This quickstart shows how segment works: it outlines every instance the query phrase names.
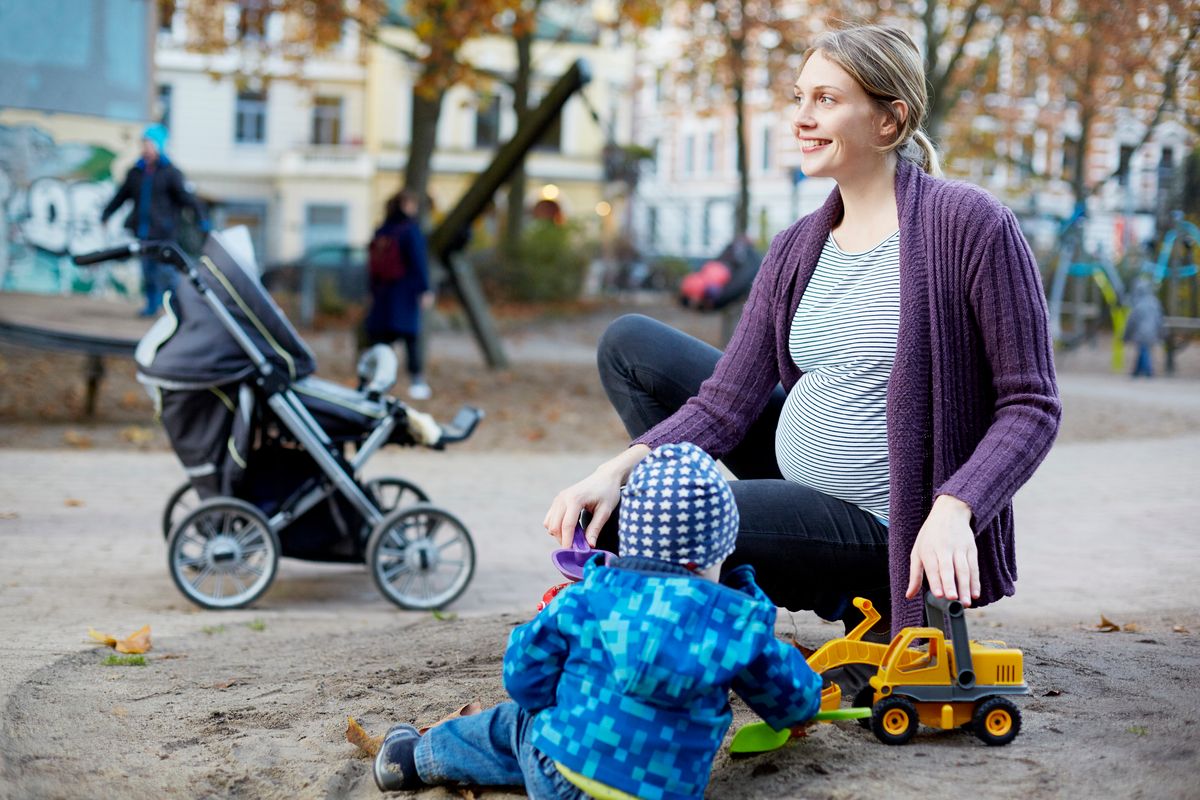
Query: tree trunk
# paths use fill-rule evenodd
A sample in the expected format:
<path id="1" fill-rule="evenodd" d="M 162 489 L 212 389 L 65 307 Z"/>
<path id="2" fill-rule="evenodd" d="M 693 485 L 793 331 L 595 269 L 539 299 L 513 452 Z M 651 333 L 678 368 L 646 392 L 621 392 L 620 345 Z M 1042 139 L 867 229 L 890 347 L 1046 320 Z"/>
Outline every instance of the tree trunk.
<path id="1" fill-rule="evenodd" d="M 436 146 L 436 133 L 444 96 L 441 92 L 431 98 L 425 97 L 419 92 L 414 92 L 409 157 L 405 169 L 405 188 L 416 193 L 420 201 L 420 213 L 422 218 L 426 218 L 430 210 L 428 195 L 428 189 L 431 173 L 431 159 Z"/>
<path id="2" fill-rule="evenodd" d="M 506 212 L 504 246 L 510 255 L 515 253 L 519 244 L 524 222 L 526 183 L 526 175 L 523 162 L 514 170 L 508 184 L 508 202 Z M 516 114 L 518 127 L 524 123 L 529 111 L 529 101 L 532 66 L 532 32 L 515 37 L 517 65 L 513 88 L 513 106 Z"/>
<path id="3" fill-rule="evenodd" d="M 730 36 L 732 56 L 732 85 L 736 123 L 736 155 L 739 183 L 735 222 L 735 237 L 739 238 L 747 234 L 749 223 L 749 174 L 746 127 L 745 90 L 745 41 L 744 34 L 740 32 Z"/>

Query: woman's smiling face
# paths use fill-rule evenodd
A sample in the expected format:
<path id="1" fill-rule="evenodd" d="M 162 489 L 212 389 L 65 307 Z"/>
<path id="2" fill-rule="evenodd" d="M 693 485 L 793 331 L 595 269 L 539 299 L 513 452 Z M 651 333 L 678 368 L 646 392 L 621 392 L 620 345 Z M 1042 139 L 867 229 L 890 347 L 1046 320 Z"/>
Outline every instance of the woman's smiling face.
<path id="1" fill-rule="evenodd" d="M 881 154 L 875 149 L 896 135 L 895 122 L 872 100 L 852 76 L 818 50 L 810 56 L 801 71 L 794 88 L 796 107 L 793 122 L 793 132 L 801 148 L 801 167 L 807 176 L 842 179 L 863 171 L 877 169 Z"/>

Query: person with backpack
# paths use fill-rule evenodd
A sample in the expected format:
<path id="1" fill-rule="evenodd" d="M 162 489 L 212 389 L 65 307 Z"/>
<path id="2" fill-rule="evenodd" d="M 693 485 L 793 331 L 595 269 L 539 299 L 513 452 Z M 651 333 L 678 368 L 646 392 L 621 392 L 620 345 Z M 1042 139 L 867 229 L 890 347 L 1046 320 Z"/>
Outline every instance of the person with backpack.
<path id="1" fill-rule="evenodd" d="M 404 342 L 407 357 L 406 364 L 410 379 L 408 393 L 415 400 L 426 400 L 433 394 L 424 377 L 421 341 L 421 311 L 432 306 L 435 297 L 430 286 L 426 240 L 420 228 L 417 213 L 419 202 L 415 193 L 404 189 L 386 201 L 384 222 L 374 233 L 368 252 L 368 275 L 372 304 L 364 325 L 370 344 Z"/>

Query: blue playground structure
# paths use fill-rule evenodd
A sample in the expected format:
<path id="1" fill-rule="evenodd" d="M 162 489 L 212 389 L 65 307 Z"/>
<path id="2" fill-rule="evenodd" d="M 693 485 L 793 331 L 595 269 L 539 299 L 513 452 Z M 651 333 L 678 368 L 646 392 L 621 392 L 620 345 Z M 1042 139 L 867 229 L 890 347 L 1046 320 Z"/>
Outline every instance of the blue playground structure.
<path id="1" fill-rule="evenodd" d="M 1173 212 L 1171 228 L 1165 233 L 1153 259 L 1141 258 L 1132 250 L 1119 265 L 1106 257 L 1088 257 L 1083 248 L 1083 222 L 1086 213 L 1081 203 L 1062 227 L 1048 299 L 1051 331 L 1057 345 L 1068 350 L 1093 340 L 1105 315 L 1111 320 L 1113 333 L 1112 368 L 1119 372 L 1123 365 L 1123 336 L 1129 312 L 1129 287 L 1134 282 L 1121 276 L 1145 275 L 1151 279 L 1165 310 L 1165 330 L 1166 371 L 1174 372 L 1176 354 L 1200 333 L 1200 277 L 1197 270 L 1196 249 L 1200 242 L 1200 228 L 1184 219 L 1181 212 Z"/>

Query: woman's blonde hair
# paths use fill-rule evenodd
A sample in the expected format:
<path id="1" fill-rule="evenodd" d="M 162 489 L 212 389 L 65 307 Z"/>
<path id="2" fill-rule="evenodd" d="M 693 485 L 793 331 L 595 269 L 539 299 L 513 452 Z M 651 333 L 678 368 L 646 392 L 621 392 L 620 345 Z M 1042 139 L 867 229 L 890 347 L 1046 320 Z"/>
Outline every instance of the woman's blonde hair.
<path id="1" fill-rule="evenodd" d="M 938 154 L 932 142 L 921 127 L 927 111 L 928 97 L 922 57 L 913 39 L 903 29 L 887 26 L 868 25 L 828 31 L 820 35 L 803 56 L 802 67 L 815 52 L 819 52 L 850 74 L 882 111 L 895 121 L 898 133 L 893 142 L 878 149 L 884 153 L 895 151 L 900 157 L 919 164 L 928 174 L 942 176 Z M 891 103 L 897 100 L 903 101 L 908 107 L 907 118 L 900 119 Z"/>

